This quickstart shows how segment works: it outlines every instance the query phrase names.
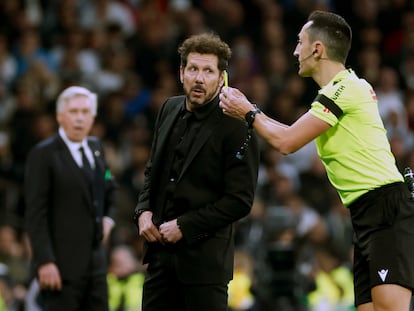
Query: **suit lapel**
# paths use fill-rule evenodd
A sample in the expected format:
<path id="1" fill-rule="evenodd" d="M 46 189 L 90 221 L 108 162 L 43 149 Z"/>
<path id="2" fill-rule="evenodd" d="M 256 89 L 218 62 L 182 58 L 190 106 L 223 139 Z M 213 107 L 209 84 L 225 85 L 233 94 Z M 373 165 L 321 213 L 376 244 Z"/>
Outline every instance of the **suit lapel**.
<path id="1" fill-rule="evenodd" d="M 57 135 L 57 141 L 59 148 L 58 156 L 59 156 L 64 164 L 68 167 L 68 171 L 73 173 L 82 185 L 82 192 L 88 202 L 91 202 L 92 198 L 92 194 L 90 190 L 89 181 L 87 181 L 82 170 L 78 165 L 72 156 L 72 155 L 65 143 L 59 135 Z"/>
<path id="2" fill-rule="evenodd" d="M 157 163 L 158 161 L 162 161 L 161 156 L 162 156 L 164 147 L 166 147 L 167 141 L 168 136 L 172 129 L 174 123 L 179 114 L 181 108 L 181 104 L 177 104 L 171 109 L 164 112 L 166 114 L 165 118 L 163 122 L 162 121 L 160 127 L 158 130 L 158 135 L 156 143 L 156 152 L 154 155 L 154 163 Z"/>

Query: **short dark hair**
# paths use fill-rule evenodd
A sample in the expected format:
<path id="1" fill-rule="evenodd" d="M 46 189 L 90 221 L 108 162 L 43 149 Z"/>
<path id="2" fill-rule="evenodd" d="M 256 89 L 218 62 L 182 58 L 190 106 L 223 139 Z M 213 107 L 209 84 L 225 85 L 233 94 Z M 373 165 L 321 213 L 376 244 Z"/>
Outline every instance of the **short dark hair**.
<path id="1" fill-rule="evenodd" d="M 218 69 L 221 71 L 226 70 L 228 66 L 228 63 L 232 53 L 230 48 L 227 43 L 221 40 L 219 36 L 213 33 L 202 33 L 200 34 L 194 35 L 185 40 L 182 44 L 178 49 L 178 51 L 181 57 L 181 66 L 185 67 L 187 63 L 187 58 L 190 53 L 210 54 L 218 56 Z"/>
<path id="2" fill-rule="evenodd" d="M 345 63 L 347 57 L 351 47 L 352 36 L 352 32 L 351 28 L 344 18 L 332 12 L 320 11 L 314 11 L 309 15 L 308 20 L 313 22 L 307 30 L 311 42 L 318 40 L 322 41 L 326 47 L 328 56 L 331 60 L 342 62 L 340 63 Z"/>

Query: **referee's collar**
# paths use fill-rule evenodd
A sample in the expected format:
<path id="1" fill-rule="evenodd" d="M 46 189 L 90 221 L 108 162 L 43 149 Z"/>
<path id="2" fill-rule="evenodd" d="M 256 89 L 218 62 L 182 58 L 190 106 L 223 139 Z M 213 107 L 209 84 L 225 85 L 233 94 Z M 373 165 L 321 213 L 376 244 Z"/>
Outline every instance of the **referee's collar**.
<path id="1" fill-rule="evenodd" d="M 332 84 L 334 85 L 342 80 L 347 77 L 351 75 L 355 75 L 355 72 L 351 69 L 347 68 L 349 69 L 345 69 L 337 73 L 332 80 Z"/>

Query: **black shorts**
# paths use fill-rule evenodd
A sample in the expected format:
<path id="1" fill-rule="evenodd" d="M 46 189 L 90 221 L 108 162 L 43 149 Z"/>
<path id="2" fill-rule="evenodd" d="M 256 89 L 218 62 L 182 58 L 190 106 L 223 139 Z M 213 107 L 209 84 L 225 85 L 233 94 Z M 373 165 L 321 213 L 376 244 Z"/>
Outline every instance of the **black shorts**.
<path id="1" fill-rule="evenodd" d="M 383 284 L 397 284 L 413 290 L 414 286 L 414 202 L 410 198 L 410 194 L 406 185 L 402 182 L 387 185 L 370 191 L 362 196 L 349 206 L 354 232 L 354 270 L 355 306 L 372 301 L 371 292 L 372 287 Z"/>

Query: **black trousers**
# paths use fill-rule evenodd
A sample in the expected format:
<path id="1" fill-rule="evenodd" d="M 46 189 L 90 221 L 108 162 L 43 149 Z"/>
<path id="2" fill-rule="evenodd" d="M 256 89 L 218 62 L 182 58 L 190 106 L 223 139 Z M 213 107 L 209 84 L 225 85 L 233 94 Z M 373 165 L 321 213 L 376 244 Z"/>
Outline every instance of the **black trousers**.
<path id="1" fill-rule="evenodd" d="M 400 182 L 386 185 L 368 192 L 361 197 L 349 207 L 354 231 L 354 264 L 353 268 L 355 289 L 355 306 L 372 301 L 371 290 L 374 286 L 385 284 L 397 284 L 412 290 L 414 289 L 414 211 L 414 203 L 410 198 L 410 192 L 404 183 Z"/>
<path id="2" fill-rule="evenodd" d="M 93 251 L 93 257 L 91 261 L 91 267 L 87 274 L 84 278 L 77 280 L 63 280 L 62 290 L 60 291 L 40 290 L 39 302 L 43 310 L 48 311 L 108 311 L 108 290 L 106 276 L 106 263 L 105 254 L 102 248 Z"/>
<path id="3" fill-rule="evenodd" d="M 227 284 L 183 284 L 179 279 L 174 268 L 174 263 L 175 257 L 169 251 L 161 249 L 152 255 L 147 269 L 147 273 L 143 289 L 143 294 L 142 311 L 213 311 L 228 311 L 227 301 L 228 299 L 227 288 Z M 205 268 L 200 265 L 200 269 Z"/>

